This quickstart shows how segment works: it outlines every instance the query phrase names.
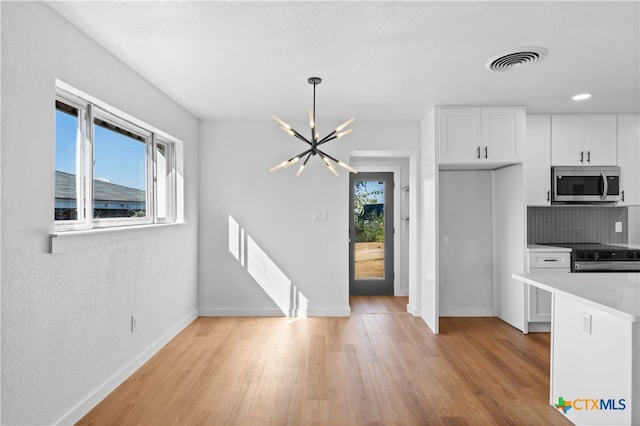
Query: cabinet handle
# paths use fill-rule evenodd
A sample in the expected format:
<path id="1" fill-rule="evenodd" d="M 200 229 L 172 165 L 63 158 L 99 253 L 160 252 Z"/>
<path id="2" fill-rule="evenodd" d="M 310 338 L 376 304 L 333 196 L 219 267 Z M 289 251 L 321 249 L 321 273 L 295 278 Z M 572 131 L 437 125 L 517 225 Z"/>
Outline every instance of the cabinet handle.
<path id="1" fill-rule="evenodd" d="M 547 193 L 547 202 L 550 202 L 550 190 L 548 190 Z"/>
<path id="2" fill-rule="evenodd" d="M 625 200 L 625 192 L 623 189 L 621 192 L 621 201 L 624 202 Z"/>
<path id="3" fill-rule="evenodd" d="M 581 151 L 580 154 L 580 162 L 583 163 L 584 163 L 584 151 Z"/>
<path id="4" fill-rule="evenodd" d="M 590 151 L 587 151 L 587 162 L 591 163 L 590 162 Z"/>
<path id="5" fill-rule="evenodd" d="M 550 259 L 544 259 L 544 262 L 558 262 L 558 259 L 553 259 L 554 258 Z"/>
<path id="6" fill-rule="evenodd" d="M 488 157 L 488 148 L 489 147 L 485 146 L 484 151 L 485 153 L 484 158 L 487 159 Z"/>
<path id="7" fill-rule="evenodd" d="M 477 150 L 477 158 L 480 159 L 481 157 L 481 149 L 478 145 Z"/>

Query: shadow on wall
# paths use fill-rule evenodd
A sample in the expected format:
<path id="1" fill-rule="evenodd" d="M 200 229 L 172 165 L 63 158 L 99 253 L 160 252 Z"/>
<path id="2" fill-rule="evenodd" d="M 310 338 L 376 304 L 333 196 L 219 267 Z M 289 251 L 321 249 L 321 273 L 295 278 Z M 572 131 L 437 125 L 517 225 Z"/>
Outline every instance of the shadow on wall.
<path id="1" fill-rule="evenodd" d="M 246 234 L 244 230 L 230 214 L 228 218 L 229 246 L 229 251 L 240 264 L 245 267 L 250 276 L 254 279 L 274 302 L 286 317 L 307 317 L 308 300 L 297 288 L 286 275 L 271 259 L 251 237 Z"/>

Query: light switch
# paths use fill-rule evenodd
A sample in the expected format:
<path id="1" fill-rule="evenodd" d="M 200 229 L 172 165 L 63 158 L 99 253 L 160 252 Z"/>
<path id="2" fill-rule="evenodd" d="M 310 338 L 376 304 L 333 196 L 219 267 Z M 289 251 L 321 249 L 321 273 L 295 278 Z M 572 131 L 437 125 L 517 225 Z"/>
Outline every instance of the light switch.
<path id="1" fill-rule="evenodd" d="M 622 222 L 615 222 L 615 232 L 617 233 L 621 233 L 622 231 Z"/>
<path id="2" fill-rule="evenodd" d="M 582 315 L 582 326 L 583 332 L 587 334 L 591 334 L 592 324 L 592 318 L 590 314 L 583 312 Z"/>
<path id="3" fill-rule="evenodd" d="M 313 214 L 313 220 L 316 221 L 327 221 L 327 211 L 314 211 Z"/>

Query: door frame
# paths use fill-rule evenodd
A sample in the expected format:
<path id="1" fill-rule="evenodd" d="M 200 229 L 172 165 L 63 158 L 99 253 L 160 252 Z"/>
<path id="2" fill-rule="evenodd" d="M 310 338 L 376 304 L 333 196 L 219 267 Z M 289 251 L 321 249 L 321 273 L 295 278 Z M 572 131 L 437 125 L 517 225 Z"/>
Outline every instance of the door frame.
<path id="1" fill-rule="evenodd" d="M 394 252 L 393 267 L 394 278 L 393 281 L 393 292 L 394 296 L 406 296 L 406 294 L 400 294 L 400 287 L 402 271 L 401 264 L 401 246 L 400 242 L 401 228 L 401 190 L 400 186 L 401 180 L 401 166 L 357 166 L 358 172 L 389 172 L 393 173 L 393 180 L 394 184 L 393 193 L 393 202 L 394 206 L 393 213 L 393 226 L 395 230 L 393 234 L 393 248 Z M 350 213 L 352 215 L 351 208 L 349 205 Z"/>

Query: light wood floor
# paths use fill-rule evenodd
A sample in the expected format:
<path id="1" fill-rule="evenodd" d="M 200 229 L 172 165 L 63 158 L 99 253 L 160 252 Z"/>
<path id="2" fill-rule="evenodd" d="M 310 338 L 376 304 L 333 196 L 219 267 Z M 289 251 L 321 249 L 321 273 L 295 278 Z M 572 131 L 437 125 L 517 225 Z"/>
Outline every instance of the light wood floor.
<path id="1" fill-rule="evenodd" d="M 571 424 L 549 404 L 549 334 L 531 334 L 527 336 L 496 318 L 441 318 L 441 335 L 433 335 L 422 320 L 406 313 L 407 298 L 365 297 L 351 298 L 352 318 L 199 318 L 81 420 L 78 424 L 197 425 L 408 425 Z"/>

